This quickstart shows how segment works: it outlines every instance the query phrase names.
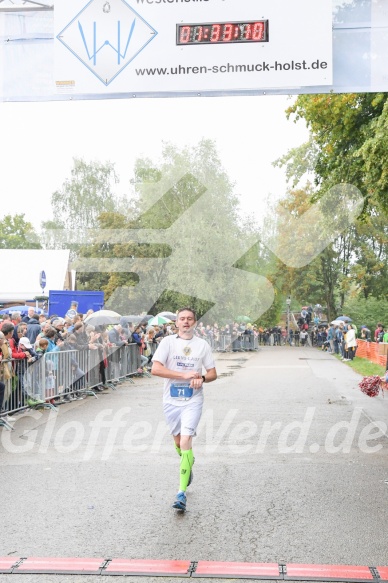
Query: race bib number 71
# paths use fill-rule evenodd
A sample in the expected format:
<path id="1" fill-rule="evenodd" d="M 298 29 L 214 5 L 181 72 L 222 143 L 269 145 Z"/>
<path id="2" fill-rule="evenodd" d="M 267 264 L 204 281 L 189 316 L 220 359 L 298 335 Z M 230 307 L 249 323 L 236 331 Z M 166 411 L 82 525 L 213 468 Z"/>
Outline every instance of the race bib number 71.
<path id="1" fill-rule="evenodd" d="M 170 386 L 170 396 L 175 399 L 182 400 L 186 400 L 190 399 L 193 395 L 193 388 L 190 387 L 189 384 L 185 383 L 172 383 Z"/>

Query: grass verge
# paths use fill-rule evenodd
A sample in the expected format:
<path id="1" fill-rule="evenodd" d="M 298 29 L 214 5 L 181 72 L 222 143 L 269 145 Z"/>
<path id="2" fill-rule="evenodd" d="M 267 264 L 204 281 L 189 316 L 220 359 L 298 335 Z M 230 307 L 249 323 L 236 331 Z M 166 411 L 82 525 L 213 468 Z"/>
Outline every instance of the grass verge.
<path id="1" fill-rule="evenodd" d="M 375 375 L 382 376 L 385 374 L 385 368 L 382 366 L 363 358 L 356 357 L 351 361 L 347 361 L 342 364 L 347 365 L 353 369 L 354 371 L 363 376 L 371 376 Z M 336 355 L 335 354 L 336 358 L 340 359 L 340 355 Z"/>

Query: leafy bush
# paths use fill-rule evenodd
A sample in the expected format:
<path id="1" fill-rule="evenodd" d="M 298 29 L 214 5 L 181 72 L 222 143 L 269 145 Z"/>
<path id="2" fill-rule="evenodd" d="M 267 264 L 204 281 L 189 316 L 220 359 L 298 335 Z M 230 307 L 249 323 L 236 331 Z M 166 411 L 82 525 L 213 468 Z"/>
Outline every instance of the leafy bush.
<path id="1" fill-rule="evenodd" d="M 343 313 L 352 318 L 353 322 L 359 329 L 361 325 L 367 325 L 372 332 L 374 331 L 378 322 L 383 323 L 386 327 L 388 324 L 388 303 L 386 300 L 369 297 L 368 299 L 362 298 L 353 298 L 346 300 Z"/>

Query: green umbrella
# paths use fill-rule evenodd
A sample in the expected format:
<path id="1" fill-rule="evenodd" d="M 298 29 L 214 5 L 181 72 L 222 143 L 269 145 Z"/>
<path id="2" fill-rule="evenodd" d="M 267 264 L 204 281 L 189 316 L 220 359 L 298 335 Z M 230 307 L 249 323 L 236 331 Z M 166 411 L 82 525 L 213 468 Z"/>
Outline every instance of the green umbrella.
<path id="1" fill-rule="evenodd" d="M 252 319 L 247 316 L 238 316 L 236 319 L 236 321 L 240 323 L 243 322 L 247 323 L 251 321 L 251 320 Z"/>
<path id="2" fill-rule="evenodd" d="M 171 322 L 168 319 L 161 316 L 155 316 L 148 321 L 148 326 L 155 326 L 155 325 L 159 326 Z"/>

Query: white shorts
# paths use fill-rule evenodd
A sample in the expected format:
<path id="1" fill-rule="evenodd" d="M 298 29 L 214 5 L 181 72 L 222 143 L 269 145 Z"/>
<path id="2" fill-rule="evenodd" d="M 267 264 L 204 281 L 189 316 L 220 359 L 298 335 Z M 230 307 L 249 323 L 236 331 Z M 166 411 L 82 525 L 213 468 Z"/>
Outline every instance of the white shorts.
<path id="1" fill-rule="evenodd" d="M 195 436 L 202 412 L 203 400 L 190 402 L 183 406 L 176 406 L 165 402 L 163 407 L 165 416 L 171 435 L 176 436 L 176 435 Z"/>

